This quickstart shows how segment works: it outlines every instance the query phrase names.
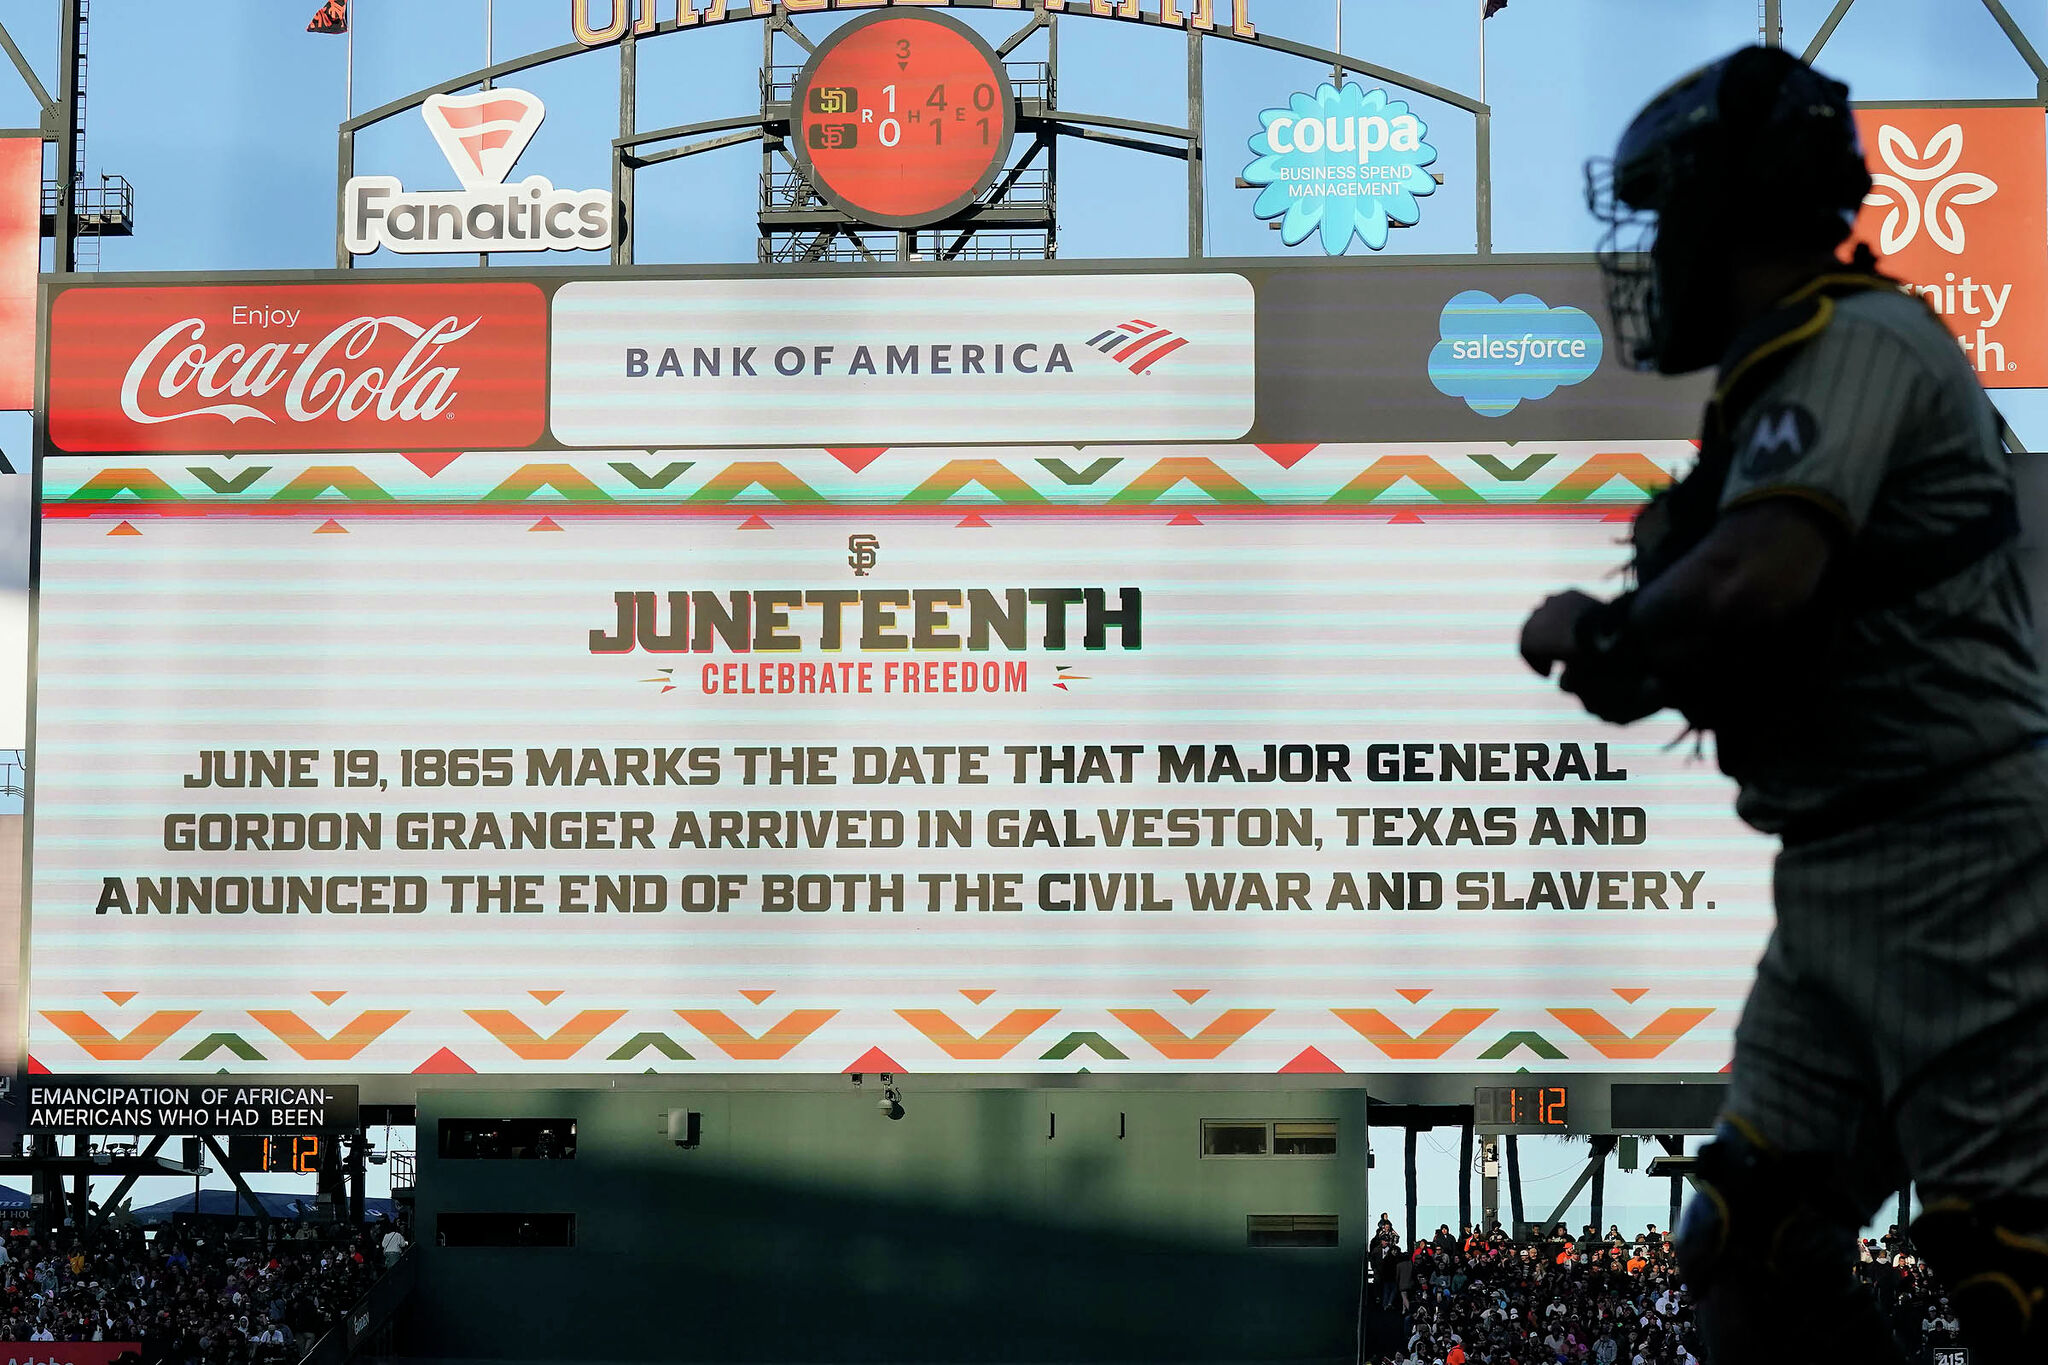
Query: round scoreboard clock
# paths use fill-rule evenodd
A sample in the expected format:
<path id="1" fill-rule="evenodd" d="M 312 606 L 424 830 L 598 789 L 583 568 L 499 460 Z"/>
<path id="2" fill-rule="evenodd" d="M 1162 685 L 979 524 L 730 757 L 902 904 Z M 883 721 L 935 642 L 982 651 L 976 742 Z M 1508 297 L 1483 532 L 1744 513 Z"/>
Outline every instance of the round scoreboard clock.
<path id="1" fill-rule="evenodd" d="M 857 220 L 906 230 L 942 221 L 964 210 L 986 191 L 1006 162 L 1017 122 L 1013 92 L 1002 60 L 979 35 L 958 22 L 935 15 L 885 10 L 852 20 L 820 43 L 796 81 L 792 97 L 795 155 L 806 177 L 828 202 Z"/>

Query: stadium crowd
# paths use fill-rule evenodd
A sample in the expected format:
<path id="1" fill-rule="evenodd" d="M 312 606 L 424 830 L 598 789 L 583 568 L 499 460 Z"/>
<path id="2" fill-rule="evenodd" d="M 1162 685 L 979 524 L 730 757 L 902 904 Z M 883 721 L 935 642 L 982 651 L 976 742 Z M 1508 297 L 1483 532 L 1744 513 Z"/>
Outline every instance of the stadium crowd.
<path id="1" fill-rule="evenodd" d="M 1459 1237 L 1446 1225 L 1405 1252 L 1390 1219 L 1383 1214 L 1370 1247 L 1371 1294 L 1380 1313 L 1399 1313 L 1409 1336 L 1405 1348 L 1373 1357 L 1380 1365 L 1698 1365 L 1698 1347 L 1690 1308 L 1668 1237 L 1653 1225 L 1629 1239 L 1611 1225 L 1604 1235 L 1588 1225 L 1574 1238 L 1561 1223 L 1544 1242 L 1513 1242 L 1496 1222 L 1485 1232 L 1469 1229 Z M 1935 1346 L 1957 1342 L 1957 1323 L 1944 1296 L 1897 1227 L 1862 1244 L 1859 1273 L 1918 1360 L 1928 1361 Z"/>
<path id="2" fill-rule="evenodd" d="M 97 1219 L 85 1228 L 72 1226 L 39 1236 L 21 1230 L 0 1240 L 0 1340 L 136 1342 L 146 1365 L 260 1365 L 298 1360 L 312 1343 L 366 1292 L 406 1245 L 403 1231 L 387 1223 L 358 1227 L 304 1224 L 280 1226 L 266 1239 L 250 1224 L 228 1228 L 166 1227 L 151 1241 L 140 1228 Z"/>

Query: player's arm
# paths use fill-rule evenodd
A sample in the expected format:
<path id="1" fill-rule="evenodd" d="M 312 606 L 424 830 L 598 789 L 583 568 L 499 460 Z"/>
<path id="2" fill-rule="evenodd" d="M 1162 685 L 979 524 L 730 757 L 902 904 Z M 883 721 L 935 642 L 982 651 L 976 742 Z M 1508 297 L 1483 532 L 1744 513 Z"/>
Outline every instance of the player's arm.
<path id="1" fill-rule="evenodd" d="M 1633 597 L 1627 623 L 1652 672 L 1665 677 L 1681 677 L 1707 661 L 1730 656 L 1784 628 L 1812 603 L 1846 528 L 1840 516 L 1808 497 L 1779 496 L 1756 499 L 1730 509 L 1719 519 L 1705 540 Z"/>

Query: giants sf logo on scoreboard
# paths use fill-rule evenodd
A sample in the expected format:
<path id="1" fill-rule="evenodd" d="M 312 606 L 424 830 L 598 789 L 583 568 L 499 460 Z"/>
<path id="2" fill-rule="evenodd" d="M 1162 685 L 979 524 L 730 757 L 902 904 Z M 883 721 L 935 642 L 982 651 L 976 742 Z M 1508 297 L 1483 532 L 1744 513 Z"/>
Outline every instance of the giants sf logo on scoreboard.
<path id="1" fill-rule="evenodd" d="M 58 296 L 51 311 L 48 431 L 55 446 L 71 451 L 517 448 L 537 441 L 545 427 L 546 307 L 541 290 L 529 283 L 475 283 L 72 289 Z"/>

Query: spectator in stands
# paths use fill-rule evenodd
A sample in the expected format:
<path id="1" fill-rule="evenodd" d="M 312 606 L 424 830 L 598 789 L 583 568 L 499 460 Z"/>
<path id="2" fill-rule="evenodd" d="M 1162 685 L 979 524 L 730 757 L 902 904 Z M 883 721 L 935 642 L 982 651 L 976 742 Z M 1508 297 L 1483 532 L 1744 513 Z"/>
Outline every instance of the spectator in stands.
<path id="1" fill-rule="evenodd" d="M 1541 1247 L 1512 1243 L 1497 1225 L 1442 1248 L 1434 1235 L 1405 1254 L 1386 1224 L 1372 1243 L 1372 1271 L 1382 1309 L 1406 1314 L 1405 1350 L 1374 1358 L 1377 1365 L 1642 1365 L 1697 1365 L 1692 1314 L 1667 1239 L 1653 1227 L 1625 1246 L 1611 1229 L 1608 1238 L 1584 1238 L 1556 1256 L 1548 1238 Z M 1859 1270 L 1903 1341 L 1920 1349 L 1913 1358 L 1927 1359 L 1925 1348 L 1954 1341 L 1957 1329 L 1953 1311 L 1905 1236 L 1894 1236 L 1889 1251 L 1881 1240 L 1864 1244 Z M 1389 1282 L 1399 1277 L 1398 1295 Z"/>
<path id="2" fill-rule="evenodd" d="M 252 1236 L 223 1238 L 167 1229 L 152 1246 L 137 1229 L 101 1222 L 22 1240 L 0 1269 L 0 1339 L 50 1341 L 140 1341 L 144 1359 L 182 1365 L 247 1365 L 251 1362 L 293 1360 L 367 1290 L 379 1272 L 375 1230 L 314 1229 L 311 1241 L 284 1238 L 268 1251 Z"/>
<path id="3" fill-rule="evenodd" d="M 407 1242 L 403 1234 L 395 1225 L 390 1225 L 381 1240 L 384 1262 L 387 1268 L 395 1265 L 407 1246 Z"/>

